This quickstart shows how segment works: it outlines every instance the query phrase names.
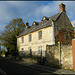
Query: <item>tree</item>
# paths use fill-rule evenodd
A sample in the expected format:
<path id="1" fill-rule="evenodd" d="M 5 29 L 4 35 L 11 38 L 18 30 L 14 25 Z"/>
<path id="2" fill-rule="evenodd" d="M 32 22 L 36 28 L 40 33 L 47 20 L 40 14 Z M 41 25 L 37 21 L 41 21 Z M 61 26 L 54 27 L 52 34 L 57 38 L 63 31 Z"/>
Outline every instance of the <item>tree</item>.
<path id="1" fill-rule="evenodd" d="M 10 22 L 8 25 L 7 24 L 3 32 L 1 32 L 0 39 L 3 46 L 6 47 L 6 48 L 10 54 L 12 51 L 17 51 L 17 40 L 16 36 L 18 36 L 24 29 L 24 23 L 21 18 L 16 18 L 18 19 L 14 19 L 11 21 Z"/>

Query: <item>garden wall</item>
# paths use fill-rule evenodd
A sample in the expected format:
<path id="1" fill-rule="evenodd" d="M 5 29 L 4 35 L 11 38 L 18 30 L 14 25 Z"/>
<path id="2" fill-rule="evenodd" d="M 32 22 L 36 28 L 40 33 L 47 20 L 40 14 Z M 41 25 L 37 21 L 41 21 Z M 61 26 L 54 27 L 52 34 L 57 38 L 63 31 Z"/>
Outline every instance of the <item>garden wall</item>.
<path id="1" fill-rule="evenodd" d="M 61 43 L 61 68 L 67 69 L 71 69 L 72 71 L 73 67 L 73 61 L 72 48 L 72 44 L 70 43 Z M 55 45 L 50 45 L 52 46 L 48 45 L 46 47 L 46 56 L 47 64 L 49 64 L 51 66 L 59 66 L 59 44 Z"/>

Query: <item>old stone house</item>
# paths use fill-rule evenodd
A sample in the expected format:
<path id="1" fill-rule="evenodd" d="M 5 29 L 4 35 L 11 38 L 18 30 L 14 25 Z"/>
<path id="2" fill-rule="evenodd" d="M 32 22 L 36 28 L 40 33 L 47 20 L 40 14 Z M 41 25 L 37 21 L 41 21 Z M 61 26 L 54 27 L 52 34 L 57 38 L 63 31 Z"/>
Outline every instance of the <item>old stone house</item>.
<path id="1" fill-rule="evenodd" d="M 18 36 L 17 37 L 17 46 L 18 50 L 22 52 L 23 53 L 24 51 L 24 53 L 32 51 L 33 56 L 34 55 L 37 55 L 42 54 L 42 56 L 45 56 L 46 46 L 49 45 L 53 45 L 57 43 L 55 42 L 67 40 L 71 40 L 73 38 L 73 34 L 74 32 L 73 27 L 66 13 L 65 5 L 62 3 L 59 5 L 60 9 L 59 13 L 57 13 L 57 14 L 50 17 L 46 17 L 46 16 L 43 17 L 41 22 L 36 22 L 34 21 L 32 25 L 33 26 L 29 26 L 29 24 L 27 21 L 25 24 L 25 28 L 23 32 Z"/>

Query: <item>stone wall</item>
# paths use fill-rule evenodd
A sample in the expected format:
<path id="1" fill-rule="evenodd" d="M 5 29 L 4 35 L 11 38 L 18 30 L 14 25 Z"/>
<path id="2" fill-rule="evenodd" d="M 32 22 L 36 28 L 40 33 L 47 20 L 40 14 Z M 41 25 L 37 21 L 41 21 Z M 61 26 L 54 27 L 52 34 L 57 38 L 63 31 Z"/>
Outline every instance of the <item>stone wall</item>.
<path id="1" fill-rule="evenodd" d="M 72 44 L 70 43 L 61 43 L 61 68 L 73 70 L 73 61 L 72 48 Z M 56 45 L 50 45 L 52 46 L 48 45 L 46 47 L 46 54 L 47 64 L 49 64 L 51 66 L 59 66 L 59 45 L 58 44 Z"/>

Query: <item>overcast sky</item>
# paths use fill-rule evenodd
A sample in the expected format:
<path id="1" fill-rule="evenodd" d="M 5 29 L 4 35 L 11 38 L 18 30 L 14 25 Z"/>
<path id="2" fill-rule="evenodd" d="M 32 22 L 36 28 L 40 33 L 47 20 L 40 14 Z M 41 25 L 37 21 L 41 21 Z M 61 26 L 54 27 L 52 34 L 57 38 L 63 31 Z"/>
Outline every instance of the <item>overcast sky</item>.
<path id="1" fill-rule="evenodd" d="M 30 26 L 31 24 L 32 26 L 33 21 L 37 21 L 37 22 L 41 21 L 43 16 L 45 16 L 49 17 L 54 15 L 58 13 L 59 13 L 60 9 L 59 10 L 59 5 L 62 1 L 27 1 L 29 2 L 25 1 L 0 1 L 0 31 L 3 31 L 5 26 L 13 19 L 16 18 L 14 19 L 18 18 L 22 18 L 25 24 L 26 21 L 28 21 Z M 75 20 L 75 1 L 64 1 L 63 2 L 66 6 L 66 12 L 69 18 L 73 25 L 75 23 L 74 18 Z"/>

